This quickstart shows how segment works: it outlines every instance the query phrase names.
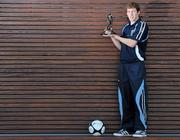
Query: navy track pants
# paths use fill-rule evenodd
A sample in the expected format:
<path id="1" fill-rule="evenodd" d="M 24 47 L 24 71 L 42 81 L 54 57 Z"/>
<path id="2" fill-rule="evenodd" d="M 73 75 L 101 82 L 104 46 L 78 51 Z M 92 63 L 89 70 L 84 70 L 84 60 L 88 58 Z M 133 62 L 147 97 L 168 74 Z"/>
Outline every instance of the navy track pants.
<path id="1" fill-rule="evenodd" d="M 118 84 L 118 95 L 119 107 L 121 119 L 121 128 L 133 133 L 137 130 L 146 130 L 147 128 L 147 92 L 145 74 L 146 74 L 144 62 L 136 62 L 132 63 L 121 63 L 119 67 Z"/>

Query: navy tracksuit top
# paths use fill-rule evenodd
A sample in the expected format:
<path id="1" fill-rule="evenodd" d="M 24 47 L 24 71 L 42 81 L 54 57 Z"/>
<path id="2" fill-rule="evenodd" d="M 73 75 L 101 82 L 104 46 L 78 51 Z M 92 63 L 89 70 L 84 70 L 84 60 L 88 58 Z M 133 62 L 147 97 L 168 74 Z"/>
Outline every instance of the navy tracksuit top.
<path id="1" fill-rule="evenodd" d="M 145 57 L 145 53 L 147 44 L 148 36 L 148 28 L 147 23 L 143 21 L 140 19 L 138 19 L 133 25 L 129 25 L 131 24 L 129 23 L 125 25 L 124 26 L 122 30 L 121 36 L 125 38 L 129 38 L 137 41 L 137 45 L 134 47 L 133 48 L 128 46 L 125 44 L 121 43 L 121 49 L 120 58 L 121 62 L 127 63 L 132 62 L 140 61 L 144 61 Z"/>

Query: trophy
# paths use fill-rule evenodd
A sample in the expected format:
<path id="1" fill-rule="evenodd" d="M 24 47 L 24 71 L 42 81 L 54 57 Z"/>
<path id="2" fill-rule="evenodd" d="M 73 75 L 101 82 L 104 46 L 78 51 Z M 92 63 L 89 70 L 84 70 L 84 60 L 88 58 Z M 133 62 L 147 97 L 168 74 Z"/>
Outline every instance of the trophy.
<path id="1" fill-rule="evenodd" d="M 100 35 L 104 36 L 107 36 L 113 33 L 114 33 L 112 28 L 113 18 L 112 14 L 110 12 L 107 16 L 107 21 L 108 23 L 104 30 L 104 32 Z"/>

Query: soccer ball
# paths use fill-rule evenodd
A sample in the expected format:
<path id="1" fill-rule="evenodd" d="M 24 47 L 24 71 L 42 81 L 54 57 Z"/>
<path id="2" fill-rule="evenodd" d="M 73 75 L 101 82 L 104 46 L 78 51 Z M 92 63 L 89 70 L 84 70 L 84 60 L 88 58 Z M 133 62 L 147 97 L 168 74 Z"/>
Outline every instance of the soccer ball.
<path id="1" fill-rule="evenodd" d="M 96 120 L 92 121 L 89 125 L 89 133 L 95 136 L 99 136 L 103 134 L 104 134 L 105 130 L 105 126 L 103 122 L 99 120 Z"/>

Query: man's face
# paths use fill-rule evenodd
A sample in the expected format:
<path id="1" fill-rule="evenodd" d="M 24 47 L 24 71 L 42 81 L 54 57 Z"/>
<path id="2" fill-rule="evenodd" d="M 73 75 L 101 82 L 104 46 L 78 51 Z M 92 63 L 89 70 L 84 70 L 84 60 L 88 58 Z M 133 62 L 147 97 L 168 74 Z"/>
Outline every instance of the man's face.
<path id="1" fill-rule="evenodd" d="M 127 9 L 127 15 L 130 22 L 133 23 L 139 18 L 140 10 L 138 13 L 137 10 L 134 8 L 129 8 L 131 9 Z"/>

